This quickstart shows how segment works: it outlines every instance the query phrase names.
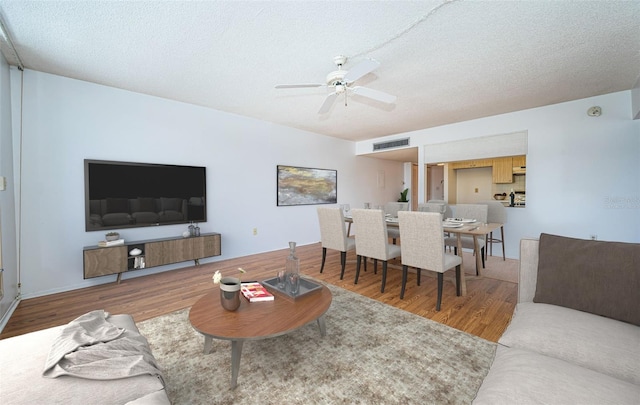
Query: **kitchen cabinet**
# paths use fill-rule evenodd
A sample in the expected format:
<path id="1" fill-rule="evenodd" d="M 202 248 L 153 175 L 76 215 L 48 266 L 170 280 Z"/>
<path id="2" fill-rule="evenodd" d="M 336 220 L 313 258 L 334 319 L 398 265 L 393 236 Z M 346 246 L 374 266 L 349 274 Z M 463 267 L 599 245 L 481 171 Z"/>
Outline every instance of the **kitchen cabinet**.
<path id="1" fill-rule="evenodd" d="M 512 157 L 493 158 L 492 178 L 492 182 L 496 184 L 513 183 L 513 166 L 514 166 Z"/>
<path id="2" fill-rule="evenodd" d="M 456 162 L 452 163 L 453 170 L 454 169 L 478 168 L 481 167 L 491 167 L 493 163 L 493 159 L 480 159 L 476 160 L 472 160 Z"/>
<path id="3" fill-rule="evenodd" d="M 512 158 L 513 164 L 513 166 L 517 167 L 526 166 L 526 156 L 524 155 L 520 156 L 515 156 Z"/>

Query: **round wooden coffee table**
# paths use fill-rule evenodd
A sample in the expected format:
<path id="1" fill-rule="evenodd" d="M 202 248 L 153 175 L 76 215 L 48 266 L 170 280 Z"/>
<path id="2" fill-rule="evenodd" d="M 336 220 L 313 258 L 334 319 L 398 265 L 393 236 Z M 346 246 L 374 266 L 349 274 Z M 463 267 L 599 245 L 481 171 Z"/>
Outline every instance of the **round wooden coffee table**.
<path id="1" fill-rule="evenodd" d="M 231 388 L 236 388 L 242 349 L 245 340 L 258 340 L 282 335 L 293 331 L 313 321 L 317 321 L 321 336 L 327 335 L 324 316 L 332 301 L 332 295 L 329 289 L 323 285 L 321 289 L 294 300 L 276 293 L 273 301 L 251 303 L 241 295 L 241 306 L 235 311 L 228 311 L 221 307 L 219 286 L 215 286 L 213 290 L 198 300 L 192 307 L 189 313 L 189 319 L 195 330 L 204 335 L 204 354 L 210 353 L 213 338 L 231 341 L 231 353 L 232 365 Z"/>

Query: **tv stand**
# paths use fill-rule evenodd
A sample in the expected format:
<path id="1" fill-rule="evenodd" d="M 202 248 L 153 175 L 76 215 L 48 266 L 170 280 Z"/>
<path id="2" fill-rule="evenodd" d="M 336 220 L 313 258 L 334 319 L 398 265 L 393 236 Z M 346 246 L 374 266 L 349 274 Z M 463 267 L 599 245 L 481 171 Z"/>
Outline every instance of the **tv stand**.
<path id="1" fill-rule="evenodd" d="M 165 265 L 193 260 L 197 267 L 201 258 L 217 256 L 221 255 L 221 235 L 217 233 L 206 233 L 199 236 L 166 238 L 127 242 L 123 245 L 108 247 L 88 246 L 83 248 L 84 264 L 84 279 L 114 274 L 118 275 L 116 282 L 120 282 L 122 273 L 140 269 Z M 138 255 L 130 255 L 131 250 L 138 248 L 142 252 Z"/>

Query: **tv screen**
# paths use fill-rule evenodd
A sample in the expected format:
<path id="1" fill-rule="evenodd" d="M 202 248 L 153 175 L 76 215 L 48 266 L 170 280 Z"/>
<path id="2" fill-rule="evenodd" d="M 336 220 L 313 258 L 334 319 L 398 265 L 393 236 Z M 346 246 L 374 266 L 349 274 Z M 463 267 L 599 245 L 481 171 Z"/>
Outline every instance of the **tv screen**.
<path id="1" fill-rule="evenodd" d="M 86 231 L 164 225 L 197 222 L 206 222 L 206 167 L 93 160 L 86 159 L 84 163 L 85 169 L 85 213 Z"/>

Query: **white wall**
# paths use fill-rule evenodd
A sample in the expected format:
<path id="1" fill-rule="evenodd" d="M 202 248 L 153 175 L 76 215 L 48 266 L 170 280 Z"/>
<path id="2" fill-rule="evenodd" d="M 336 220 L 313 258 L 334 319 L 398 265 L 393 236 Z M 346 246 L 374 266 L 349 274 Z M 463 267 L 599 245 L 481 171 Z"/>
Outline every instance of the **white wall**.
<path id="1" fill-rule="evenodd" d="M 366 201 L 394 201 L 403 177 L 403 163 L 354 156 L 354 143 L 208 109 L 34 71 L 25 72 L 24 105 L 22 231 L 22 285 L 24 298 L 115 281 L 115 275 L 83 281 L 82 248 L 103 239 L 103 232 L 84 232 L 84 159 L 97 159 L 207 166 L 208 223 L 200 224 L 202 232 L 221 232 L 223 256 L 203 262 L 230 258 L 285 248 L 291 239 L 300 245 L 319 242 L 316 206 L 276 207 L 276 165 L 281 164 L 332 169 L 338 170 L 338 203 L 349 203 L 353 207 L 361 206 Z M 180 236 L 187 225 L 166 226 L 120 230 L 121 235 L 127 240 Z M 147 274 L 187 265 L 183 264 L 133 272 L 123 278 Z M 377 178 L 380 171 L 385 172 L 386 188 L 378 188 Z M 252 228 L 258 228 L 258 236 L 252 236 Z"/>
<path id="2" fill-rule="evenodd" d="M 601 240 L 640 242 L 640 120 L 632 120 L 631 90 L 616 93 L 469 121 L 397 135 L 390 138 L 410 136 L 410 145 L 423 145 L 426 150 L 429 144 L 524 131 L 528 132 L 526 208 L 508 209 L 508 222 L 505 229 L 507 257 L 519 258 L 519 239 L 528 236 L 537 237 L 542 232 L 582 238 L 595 234 Z M 360 142 L 356 146 L 356 153 L 366 153 L 378 139 Z M 587 117 L 588 108 L 595 105 L 602 106 L 603 114 L 599 117 Z"/>

